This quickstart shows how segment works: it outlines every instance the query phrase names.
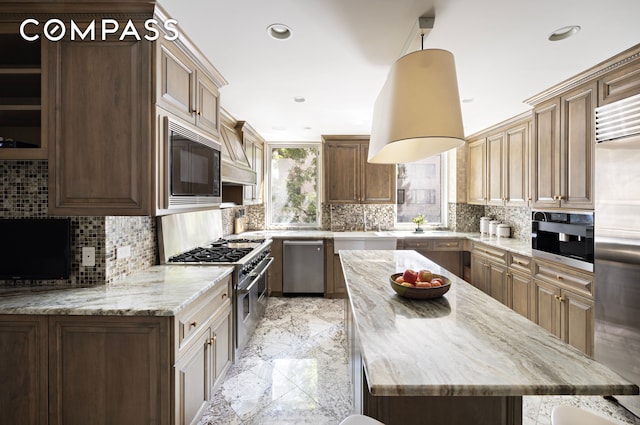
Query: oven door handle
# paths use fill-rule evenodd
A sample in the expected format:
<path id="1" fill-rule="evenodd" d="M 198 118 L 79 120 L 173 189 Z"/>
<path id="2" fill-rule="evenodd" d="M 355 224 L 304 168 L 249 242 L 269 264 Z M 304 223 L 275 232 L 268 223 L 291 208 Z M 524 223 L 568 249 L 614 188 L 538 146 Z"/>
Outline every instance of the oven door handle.
<path id="1" fill-rule="evenodd" d="M 237 292 L 241 295 L 245 295 L 248 294 L 256 283 L 262 278 L 269 268 L 274 260 L 274 258 L 273 257 L 269 257 L 269 259 L 267 263 L 260 273 L 256 275 L 256 276 L 252 281 L 247 287 L 246 289 L 242 289 Z"/>

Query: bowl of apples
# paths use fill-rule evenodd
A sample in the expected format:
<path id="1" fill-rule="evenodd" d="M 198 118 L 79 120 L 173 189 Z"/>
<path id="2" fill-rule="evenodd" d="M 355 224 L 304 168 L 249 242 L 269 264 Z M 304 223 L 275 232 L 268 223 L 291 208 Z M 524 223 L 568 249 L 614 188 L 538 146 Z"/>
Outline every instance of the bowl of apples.
<path id="1" fill-rule="evenodd" d="M 390 284 L 393 290 L 401 297 L 413 299 L 429 299 L 441 297 L 451 288 L 451 280 L 441 275 L 432 273 L 431 271 L 425 269 L 417 271 L 408 269 L 403 272 L 395 273 L 390 276 Z"/>

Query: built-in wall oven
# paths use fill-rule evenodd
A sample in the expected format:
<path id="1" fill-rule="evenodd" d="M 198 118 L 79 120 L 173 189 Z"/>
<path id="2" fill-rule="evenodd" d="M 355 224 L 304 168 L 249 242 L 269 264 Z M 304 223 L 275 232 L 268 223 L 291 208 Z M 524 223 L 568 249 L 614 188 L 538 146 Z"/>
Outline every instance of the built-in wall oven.
<path id="1" fill-rule="evenodd" d="M 534 257 L 538 257 L 554 261 L 586 271 L 594 272 L 594 212 L 534 211 L 532 213 L 532 253 Z"/>

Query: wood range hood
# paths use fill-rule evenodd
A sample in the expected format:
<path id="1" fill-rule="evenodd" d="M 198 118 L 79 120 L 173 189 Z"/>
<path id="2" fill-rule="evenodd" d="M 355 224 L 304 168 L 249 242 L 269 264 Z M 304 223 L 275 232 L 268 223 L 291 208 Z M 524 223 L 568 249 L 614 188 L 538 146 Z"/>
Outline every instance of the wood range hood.
<path id="1" fill-rule="evenodd" d="M 221 152 L 221 180 L 224 185 L 255 185 L 257 181 L 256 172 L 252 169 L 246 154 L 239 134 L 235 128 L 235 121 L 225 110 L 221 108 L 221 123 L 220 127 L 221 143 L 222 147 Z"/>

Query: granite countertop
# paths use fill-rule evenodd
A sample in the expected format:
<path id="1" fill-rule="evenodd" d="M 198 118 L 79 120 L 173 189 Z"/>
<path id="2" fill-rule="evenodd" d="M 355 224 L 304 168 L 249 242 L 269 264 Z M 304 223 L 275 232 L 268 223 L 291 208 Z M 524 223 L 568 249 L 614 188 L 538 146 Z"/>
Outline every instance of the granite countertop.
<path id="1" fill-rule="evenodd" d="M 401 395 L 440 396 L 505 396 L 574 394 L 589 395 L 638 394 L 638 387 L 554 336 L 540 327 L 414 251 L 341 251 L 340 255 L 362 356 L 371 394 L 384 396 Z M 433 300 L 407 300 L 396 295 L 388 281 L 388 276 L 408 268 L 419 269 L 425 268 L 447 276 L 452 280 L 452 287 L 444 297 Z"/>
<path id="2" fill-rule="evenodd" d="M 113 285 L 102 285 L 84 288 L 54 289 L 47 290 L 39 287 L 20 290 L 10 287 L 0 288 L 0 314 L 84 315 L 147 316 L 174 316 L 203 293 L 214 286 L 233 271 L 232 266 L 201 266 L 159 265 L 136 273 Z"/>
<path id="3" fill-rule="evenodd" d="M 463 238 L 527 256 L 532 256 L 531 242 L 527 240 L 491 237 L 472 232 L 458 232 L 446 230 L 427 230 L 421 233 L 417 233 L 409 230 L 386 230 L 381 232 L 368 232 L 373 235 L 377 233 L 394 236 L 399 239 L 428 238 Z M 264 231 L 250 231 L 231 237 L 291 238 L 328 239 L 333 238 L 335 234 L 343 234 L 349 232 L 334 232 L 322 230 L 266 230 Z"/>

